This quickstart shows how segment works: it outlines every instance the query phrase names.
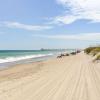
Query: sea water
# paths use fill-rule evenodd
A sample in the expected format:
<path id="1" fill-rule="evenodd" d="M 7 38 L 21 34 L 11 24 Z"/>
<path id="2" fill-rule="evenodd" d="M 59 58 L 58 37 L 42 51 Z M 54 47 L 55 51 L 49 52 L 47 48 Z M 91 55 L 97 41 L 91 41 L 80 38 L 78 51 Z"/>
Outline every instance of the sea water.
<path id="1" fill-rule="evenodd" d="M 0 50 L 0 67 L 11 66 L 9 65 L 24 63 L 39 61 L 49 58 L 53 57 L 63 52 L 70 52 L 73 50 Z"/>

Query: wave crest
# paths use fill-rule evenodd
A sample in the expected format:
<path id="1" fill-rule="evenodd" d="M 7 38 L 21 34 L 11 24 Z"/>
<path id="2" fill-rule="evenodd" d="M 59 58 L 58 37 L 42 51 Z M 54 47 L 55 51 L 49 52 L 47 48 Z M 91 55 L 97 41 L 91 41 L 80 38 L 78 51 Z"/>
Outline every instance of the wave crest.
<path id="1" fill-rule="evenodd" d="M 35 58 L 44 57 L 54 55 L 52 54 L 39 54 L 37 55 L 29 55 L 25 56 L 13 57 L 9 57 L 2 59 L 0 59 L 0 63 L 5 63 L 18 61 L 30 59 Z"/>

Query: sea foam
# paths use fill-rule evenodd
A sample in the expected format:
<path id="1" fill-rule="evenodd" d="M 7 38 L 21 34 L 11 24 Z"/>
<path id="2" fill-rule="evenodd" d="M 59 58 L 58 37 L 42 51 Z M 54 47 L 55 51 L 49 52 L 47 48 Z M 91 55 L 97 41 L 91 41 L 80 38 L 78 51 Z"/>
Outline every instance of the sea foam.
<path id="1" fill-rule="evenodd" d="M 2 59 L 0 59 L 0 63 L 5 63 L 18 61 L 30 59 L 35 58 L 44 57 L 48 56 L 52 56 L 54 54 L 49 53 L 51 54 L 43 54 L 33 55 L 29 55 L 16 57 L 9 57 Z"/>

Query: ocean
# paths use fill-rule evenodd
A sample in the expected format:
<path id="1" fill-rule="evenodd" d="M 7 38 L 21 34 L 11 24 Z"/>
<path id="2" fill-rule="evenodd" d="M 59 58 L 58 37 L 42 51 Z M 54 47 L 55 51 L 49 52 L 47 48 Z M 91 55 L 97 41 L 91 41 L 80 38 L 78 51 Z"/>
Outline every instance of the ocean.
<path id="1" fill-rule="evenodd" d="M 33 62 L 39 61 L 51 58 L 52 57 L 54 57 L 61 53 L 66 52 L 70 52 L 74 50 L 0 50 L 0 68 L 6 67 L 16 64 L 28 63 Z"/>

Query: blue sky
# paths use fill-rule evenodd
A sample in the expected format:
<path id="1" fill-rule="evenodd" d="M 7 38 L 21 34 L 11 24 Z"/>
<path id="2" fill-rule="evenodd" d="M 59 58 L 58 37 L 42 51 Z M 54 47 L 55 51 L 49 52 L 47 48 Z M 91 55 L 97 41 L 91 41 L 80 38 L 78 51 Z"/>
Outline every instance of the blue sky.
<path id="1" fill-rule="evenodd" d="M 0 49 L 31 49 L 50 48 L 82 48 L 86 47 L 90 45 L 100 44 L 100 1 L 96 0 L 0 0 Z"/>

